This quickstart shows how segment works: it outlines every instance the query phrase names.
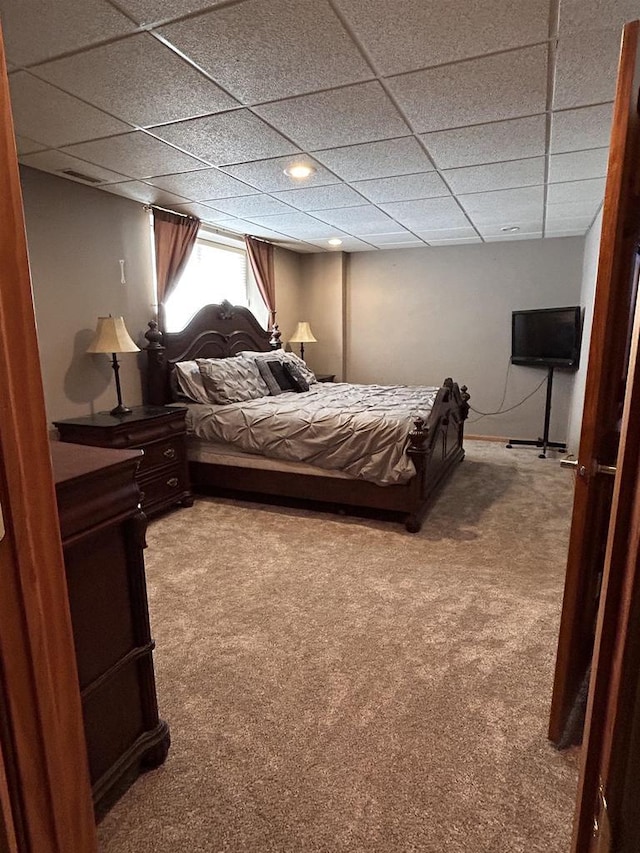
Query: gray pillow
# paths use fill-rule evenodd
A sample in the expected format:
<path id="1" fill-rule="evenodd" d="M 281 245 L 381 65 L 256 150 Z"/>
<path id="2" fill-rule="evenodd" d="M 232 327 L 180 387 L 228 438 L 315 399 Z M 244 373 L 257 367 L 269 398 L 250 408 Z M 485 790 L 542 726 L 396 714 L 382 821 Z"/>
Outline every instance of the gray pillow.
<path id="1" fill-rule="evenodd" d="M 281 359 L 271 357 L 270 359 L 257 359 L 255 362 L 261 376 L 268 388 L 271 395 L 276 396 L 283 393 L 288 389 L 282 388 L 270 368 L 270 364 L 275 364 L 282 365 L 283 363 Z"/>
<path id="2" fill-rule="evenodd" d="M 204 386 L 197 362 L 193 360 L 176 363 L 171 375 L 175 377 L 178 389 L 188 398 L 193 401 L 206 404 L 210 402 Z"/>
<path id="3" fill-rule="evenodd" d="M 240 402 L 259 398 L 269 394 L 269 389 L 261 377 L 256 364 L 250 360 L 238 357 L 223 359 L 196 359 L 205 389 L 210 402 L 221 404 Z"/>

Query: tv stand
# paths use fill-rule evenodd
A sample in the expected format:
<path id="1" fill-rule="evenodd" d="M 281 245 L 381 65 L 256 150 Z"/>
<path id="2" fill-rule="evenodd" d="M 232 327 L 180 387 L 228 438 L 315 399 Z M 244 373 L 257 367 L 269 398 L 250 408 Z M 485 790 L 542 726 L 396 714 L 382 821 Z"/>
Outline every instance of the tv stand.
<path id="1" fill-rule="evenodd" d="M 510 449 L 515 445 L 522 446 L 533 446 L 543 449 L 538 458 L 547 459 L 546 453 L 548 448 L 555 449 L 566 452 L 567 448 L 565 443 L 559 442 L 553 442 L 549 440 L 549 435 L 554 366 L 548 366 L 545 413 L 543 433 L 543 437 L 536 440 L 510 439 L 506 447 Z"/>

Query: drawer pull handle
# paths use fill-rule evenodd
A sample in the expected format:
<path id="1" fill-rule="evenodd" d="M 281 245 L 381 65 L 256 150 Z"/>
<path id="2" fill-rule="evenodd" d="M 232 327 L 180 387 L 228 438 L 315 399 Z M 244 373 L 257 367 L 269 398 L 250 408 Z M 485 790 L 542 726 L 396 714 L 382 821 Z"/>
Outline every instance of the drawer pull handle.
<path id="1" fill-rule="evenodd" d="M 144 502 L 145 498 L 145 493 L 144 491 L 140 491 L 140 501 L 141 503 Z"/>
<path id="2" fill-rule="evenodd" d="M 175 459 L 176 457 L 176 450 L 173 448 L 167 448 L 163 453 L 164 456 L 169 459 Z"/>
<path id="3" fill-rule="evenodd" d="M 167 480 L 167 485 L 171 487 L 175 487 L 177 486 L 179 481 L 177 477 L 172 477 Z"/>

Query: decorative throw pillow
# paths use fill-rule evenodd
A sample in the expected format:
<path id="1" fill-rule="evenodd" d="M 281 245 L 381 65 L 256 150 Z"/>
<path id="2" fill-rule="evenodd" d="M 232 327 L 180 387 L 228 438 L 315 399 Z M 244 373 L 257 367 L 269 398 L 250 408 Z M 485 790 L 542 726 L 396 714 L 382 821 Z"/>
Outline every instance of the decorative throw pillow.
<path id="1" fill-rule="evenodd" d="M 293 390 L 290 385 L 286 388 L 281 387 L 273 372 L 270 368 L 272 364 L 282 367 L 282 363 L 275 357 L 270 359 L 257 359 L 255 362 L 260 374 L 267 386 L 271 395 L 276 396 L 282 393 L 286 390 Z"/>
<path id="2" fill-rule="evenodd" d="M 283 352 L 284 362 L 295 365 L 309 385 L 317 383 L 317 379 L 313 371 L 308 366 L 304 360 L 303 360 L 293 352 Z"/>
<path id="3" fill-rule="evenodd" d="M 309 384 L 308 382 L 297 365 L 286 360 L 282 365 L 286 374 L 294 388 L 295 392 L 305 392 L 309 391 Z"/>
<path id="4" fill-rule="evenodd" d="M 266 363 L 282 392 L 297 390 L 289 375 L 286 370 L 287 364 L 276 360 L 268 360 Z"/>
<path id="5" fill-rule="evenodd" d="M 225 359 L 196 359 L 206 392 L 210 402 L 221 404 L 227 404 L 255 399 L 267 395 L 269 391 L 254 363 L 247 359 L 233 357 Z"/>

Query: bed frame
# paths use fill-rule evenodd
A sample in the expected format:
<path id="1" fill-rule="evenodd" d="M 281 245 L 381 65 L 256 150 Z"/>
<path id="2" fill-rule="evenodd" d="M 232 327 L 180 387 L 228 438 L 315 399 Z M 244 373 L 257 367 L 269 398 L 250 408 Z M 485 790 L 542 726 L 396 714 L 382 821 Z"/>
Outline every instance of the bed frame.
<path id="1" fill-rule="evenodd" d="M 232 491 L 264 496 L 275 496 L 401 513 L 407 530 L 412 533 L 419 531 L 425 515 L 439 489 L 463 457 L 463 426 L 469 410 L 467 389 L 448 378 L 443 382 L 427 420 L 416 418 L 413 431 L 409 432 L 406 451 L 414 463 L 417 475 L 403 485 L 381 486 L 365 481 L 193 462 L 189 464 L 194 492 Z M 277 327 L 265 332 L 248 309 L 224 302 L 219 305 L 209 305 L 199 311 L 184 330 L 176 333 L 161 333 L 153 320 L 146 335 L 148 402 L 153 405 L 163 405 L 171 402 L 170 375 L 175 362 L 197 358 L 230 357 L 244 350 L 269 351 L 280 347 L 280 334 Z"/>

